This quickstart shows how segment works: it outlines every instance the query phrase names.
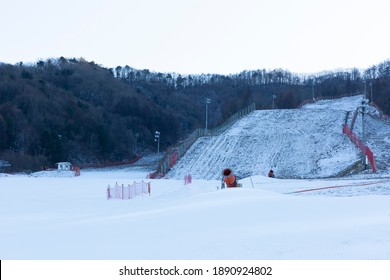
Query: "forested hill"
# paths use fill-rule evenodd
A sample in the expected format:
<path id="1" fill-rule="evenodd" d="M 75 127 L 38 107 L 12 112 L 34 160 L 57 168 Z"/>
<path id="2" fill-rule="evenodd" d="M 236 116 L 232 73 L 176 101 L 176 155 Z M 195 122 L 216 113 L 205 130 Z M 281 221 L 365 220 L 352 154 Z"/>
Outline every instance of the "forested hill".
<path id="1" fill-rule="evenodd" d="M 138 154 L 157 151 L 154 136 L 155 131 L 160 131 L 161 150 L 164 150 L 197 128 L 205 126 L 205 99 L 210 98 L 212 103 L 208 105 L 208 127 L 216 126 L 243 107 L 255 102 L 257 109 L 280 108 L 294 108 L 300 105 L 304 100 L 322 97 L 332 97 L 359 92 L 366 86 L 367 92 L 373 89 L 375 103 L 386 112 L 390 113 L 390 62 L 385 62 L 364 71 L 354 69 L 346 71 L 328 72 L 315 75 L 300 75 L 281 70 L 268 71 L 264 70 L 248 71 L 229 76 L 208 74 L 183 76 L 175 73 L 159 73 L 119 66 L 114 69 L 108 69 L 82 59 L 69 59 L 61 57 L 27 65 L 20 63 L 16 65 L 0 64 L 0 164 L 0 171 L 40 170 L 43 166 L 52 166 L 59 161 L 70 161 L 75 164 L 91 164 L 130 160 Z"/>

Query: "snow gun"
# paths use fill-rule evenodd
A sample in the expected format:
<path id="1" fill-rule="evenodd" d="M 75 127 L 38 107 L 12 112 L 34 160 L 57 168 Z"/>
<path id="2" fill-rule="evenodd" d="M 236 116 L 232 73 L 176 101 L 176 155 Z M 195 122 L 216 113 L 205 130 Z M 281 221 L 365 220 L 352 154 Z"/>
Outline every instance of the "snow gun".
<path id="1" fill-rule="evenodd" d="M 225 169 L 224 169 L 222 173 L 223 175 L 223 180 L 227 187 L 228 188 L 233 187 L 237 187 L 237 182 L 236 178 L 231 169 L 227 168 Z"/>

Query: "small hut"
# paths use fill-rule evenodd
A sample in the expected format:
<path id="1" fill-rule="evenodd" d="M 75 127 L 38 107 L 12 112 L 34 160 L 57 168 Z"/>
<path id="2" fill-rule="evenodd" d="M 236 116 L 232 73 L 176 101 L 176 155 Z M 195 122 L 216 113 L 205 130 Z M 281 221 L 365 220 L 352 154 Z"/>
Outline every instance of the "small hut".
<path id="1" fill-rule="evenodd" d="M 70 171 L 71 169 L 72 164 L 69 162 L 59 162 L 57 163 L 56 163 L 58 171 Z"/>

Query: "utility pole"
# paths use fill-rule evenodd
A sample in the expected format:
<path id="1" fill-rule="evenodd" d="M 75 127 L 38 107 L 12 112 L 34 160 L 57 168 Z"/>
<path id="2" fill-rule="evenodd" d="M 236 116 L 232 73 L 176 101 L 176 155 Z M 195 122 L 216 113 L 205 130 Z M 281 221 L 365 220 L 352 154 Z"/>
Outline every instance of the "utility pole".
<path id="1" fill-rule="evenodd" d="M 210 98 L 206 98 L 205 100 L 206 106 L 206 113 L 205 128 L 205 133 L 207 132 L 208 126 L 208 104 L 211 104 L 211 100 Z"/>
<path id="2" fill-rule="evenodd" d="M 314 87 L 315 81 L 313 78 L 312 87 L 312 95 L 313 101 L 315 104 L 315 100 Z"/>
<path id="3" fill-rule="evenodd" d="M 370 85 L 371 91 L 371 104 L 373 104 L 373 85 L 371 81 Z"/>
<path id="4" fill-rule="evenodd" d="M 275 103 L 276 95 L 273 95 L 272 99 L 273 97 L 272 102 L 272 109 L 276 108 L 275 107 Z"/>
<path id="5" fill-rule="evenodd" d="M 159 154 L 160 139 L 160 133 L 161 132 L 157 131 L 155 133 L 155 142 L 157 142 L 157 153 Z"/>

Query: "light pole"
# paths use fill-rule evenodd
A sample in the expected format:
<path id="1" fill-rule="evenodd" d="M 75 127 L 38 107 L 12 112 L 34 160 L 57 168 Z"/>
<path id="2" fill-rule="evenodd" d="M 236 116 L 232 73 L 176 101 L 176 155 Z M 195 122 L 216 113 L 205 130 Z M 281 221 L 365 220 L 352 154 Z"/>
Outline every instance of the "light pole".
<path id="1" fill-rule="evenodd" d="M 364 99 L 368 98 L 367 97 L 367 82 L 365 79 L 364 84 Z"/>
<path id="2" fill-rule="evenodd" d="M 157 131 L 155 133 L 155 142 L 157 142 L 157 153 L 159 153 L 160 138 L 160 133 L 161 132 Z"/>
<path id="3" fill-rule="evenodd" d="M 312 95 L 313 101 L 315 104 L 315 100 L 314 87 L 315 81 L 313 78 L 312 87 Z"/>
<path id="4" fill-rule="evenodd" d="M 211 99 L 210 98 L 206 98 L 205 100 L 206 106 L 206 113 L 205 128 L 205 132 L 207 132 L 208 126 L 208 104 L 212 103 L 211 102 Z"/>
<path id="5" fill-rule="evenodd" d="M 371 104 L 373 104 L 373 85 L 371 81 L 370 85 L 371 93 Z"/>

